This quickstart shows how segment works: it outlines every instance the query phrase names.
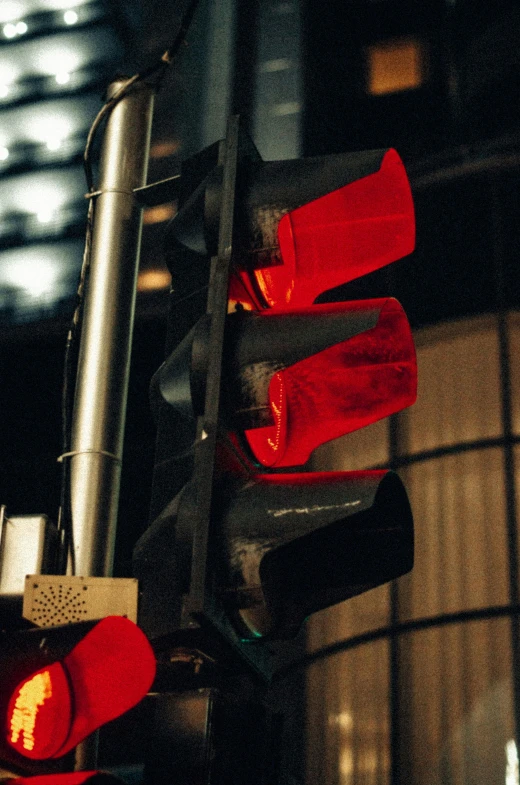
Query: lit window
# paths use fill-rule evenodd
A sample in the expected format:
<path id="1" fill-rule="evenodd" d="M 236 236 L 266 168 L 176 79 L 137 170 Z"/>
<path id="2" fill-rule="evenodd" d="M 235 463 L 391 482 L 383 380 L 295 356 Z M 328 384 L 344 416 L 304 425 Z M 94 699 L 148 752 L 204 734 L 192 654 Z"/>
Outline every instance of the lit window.
<path id="1" fill-rule="evenodd" d="M 35 256 L 26 255 L 25 259 L 20 259 L 17 264 L 11 264 L 5 274 L 6 282 L 12 286 L 22 289 L 25 294 L 36 299 L 54 295 L 56 294 L 60 268 L 56 261 L 52 259 L 38 258 Z"/>
<path id="2" fill-rule="evenodd" d="M 9 23 L 3 26 L 3 33 L 6 38 L 10 39 L 14 38 L 17 34 L 16 27 L 16 25 L 12 23 Z"/>
<path id="3" fill-rule="evenodd" d="M 0 23 L 10 22 L 19 18 L 23 15 L 24 11 L 21 3 L 14 0 L 2 0 L 0 3 Z"/>
<path id="4" fill-rule="evenodd" d="M 3 26 L 3 33 L 6 38 L 11 39 L 19 35 L 23 35 L 27 32 L 28 28 L 27 24 L 22 21 L 15 22 L 17 23 L 9 22 Z"/>
<path id="5" fill-rule="evenodd" d="M 8 148 L 4 146 L 0 146 L 0 161 L 5 161 L 9 156 L 9 152 Z"/>
<path id="6" fill-rule="evenodd" d="M 368 79 L 367 91 L 373 95 L 380 95 L 418 88 L 424 82 L 424 47 L 420 41 L 409 39 L 401 39 L 382 42 L 368 48 L 367 53 Z"/>
<path id="7" fill-rule="evenodd" d="M 180 144 L 178 140 L 166 140 L 164 141 L 160 141 L 153 144 L 150 151 L 150 157 L 155 158 L 161 158 L 173 155 L 179 152 Z"/>
<path id="8" fill-rule="evenodd" d="M 0 63 L 0 99 L 6 98 L 10 92 L 11 85 L 16 79 L 18 75 L 15 69 L 10 65 Z"/>
<path id="9" fill-rule="evenodd" d="M 138 279 L 138 291 L 155 291 L 165 289 L 170 286 L 171 278 L 170 273 L 166 270 L 154 269 L 151 269 L 140 272 Z"/>
<path id="10" fill-rule="evenodd" d="M 77 23 L 79 18 L 77 13 L 72 10 L 68 10 L 64 12 L 63 17 L 65 24 L 71 26 Z"/>
<path id="11" fill-rule="evenodd" d="M 64 85 L 68 83 L 70 80 L 71 76 L 69 72 L 63 71 L 59 71 L 55 76 L 56 83 L 60 85 Z"/>
<path id="12" fill-rule="evenodd" d="M 519 761 L 516 743 L 514 739 L 510 739 L 505 745 L 506 759 L 506 770 L 505 785 L 519 785 L 520 780 L 519 775 Z"/>
<path id="13" fill-rule="evenodd" d="M 48 185 L 44 183 L 33 182 L 30 187 L 24 188 L 24 196 L 23 205 L 26 211 L 35 215 L 39 223 L 48 223 L 52 221 L 64 202 L 64 196 L 58 185 Z"/>
<path id="14" fill-rule="evenodd" d="M 52 222 L 55 216 L 55 210 L 51 207 L 42 207 L 36 214 L 37 219 L 40 224 L 48 224 Z"/>
<path id="15" fill-rule="evenodd" d="M 80 51 L 76 52 L 70 48 L 56 47 L 49 46 L 48 48 L 42 48 L 42 50 L 38 55 L 37 69 L 43 74 L 52 75 L 59 84 L 64 84 L 69 81 L 71 73 L 79 67 L 81 62 L 81 56 Z"/>
<path id="16" fill-rule="evenodd" d="M 47 116 L 36 117 L 29 127 L 32 137 L 39 142 L 44 143 L 49 150 L 57 150 L 62 146 L 63 142 L 71 133 L 71 125 L 67 120 L 57 115 L 51 115 Z"/>
<path id="17" fill-rule="evenodd" d="M 147 208 L 143 214 L 143 223 L 147 225 L 159 223 L 169 220 L 174 217 L 176 210 L 175 212 L 174 205 L 169 204 Z"/>

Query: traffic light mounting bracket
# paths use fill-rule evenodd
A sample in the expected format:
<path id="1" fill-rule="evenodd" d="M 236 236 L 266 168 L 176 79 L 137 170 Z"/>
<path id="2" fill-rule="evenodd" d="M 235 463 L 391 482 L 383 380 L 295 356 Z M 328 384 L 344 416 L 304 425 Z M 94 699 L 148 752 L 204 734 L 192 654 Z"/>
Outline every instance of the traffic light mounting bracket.
<path id="1" fill-rule="evenodd" d="M 211 319 L 209 327 L 205 398 L 203 415 L 198 418 L 194 451 L 194 465 L 192 488 L 197 502 L 193 508 L 197 512 L 193 522 L 193 542 L 190 591 L 186 611 L 196 616 L 205 614 L 208 591 L 208 573 L 207 566 L 212 490 L 220 401 L 221 360 L 227 310 L 228 286 L 229 273 L 233 249 L 233 230 L 236 180 L 239 146 L 239 118 L 235 116 L 229 120 L 226 138 L 222 141 L 219 151 L 219 164 L 223 167 L 222 194 L 218 236 L 218 254 L 211 259 L 207 311 Z"/>

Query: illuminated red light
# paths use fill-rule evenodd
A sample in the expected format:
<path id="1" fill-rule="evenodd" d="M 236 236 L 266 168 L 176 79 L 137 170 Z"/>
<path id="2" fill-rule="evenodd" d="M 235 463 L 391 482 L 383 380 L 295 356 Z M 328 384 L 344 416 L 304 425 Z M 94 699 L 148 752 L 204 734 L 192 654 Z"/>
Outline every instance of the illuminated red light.
<path id="1" fill-rule="evenodd" d="M 61 663 L 54 664 L 33 674 L 22 682 L 13 693 L 8 708 L 8 739 L 10 744 L 25 757 L 40 759 L 51 757 L 64 743 L 70 730 L 71 716 L 71 696 L 69 683 Z"/>
<path id="2" fill-rule="evenodd" d="M 316 447 L 332 439 L 361 428 L 410 405 L 416 400 L 417 372 L 414 344 L 407 318 L 401 306 L 395 299 L 376 301 L 358 301 L 335 306 L 345 314 L 380 304 L 380 312 L 376 326 L 308 357 L 274 374 L 269 385 L 269 400 L 274 424 L 245 431 L 250 448 L 259 462 L 268 467 L 298 466 L 306 462 Z"/>
<path id="3" fill-rule="evenodd" d="M 327 290 L 369 273 L 412 252 L 415 244 L 415 218 L 410 186 L 402 161 L 396 151 L 391 149 L 385 155 L 378 171 L 306 204 L 286 214 L 278 225 L 278 240 L 283 264 L 255 270 L 254 274 L 259 288 L 268 307 L 303 306 L 312 304 L 318 295 Z"/>
<path id="4" fill-rule="evenodd" d="M 83 785 L 83 783 L 99 783 L 99 785 L 103 783 L 109 784 L 110 783 L 121 783 L 122 781 L 117 778 L 103 772 L 95 771 L 82 771 L 77 772 L 58 774 L 50 774 L 19 778 L 13 780 L 9 780 L 9 785 Z"/>
<path id="5" fill-rule="evenodd" d="M 149 690 L 155 675 L 155 657 L 146 636 L 134 623 L 124 617 L 112 616 L 104 619 L 91 629 L 63 660 L 28 676 L 15 689 L 9 702 L 7 715 L 8 741 L 22 756 L 39 760 L 62 756 L 100 726 L 124 713 L 138 703 Z"/>

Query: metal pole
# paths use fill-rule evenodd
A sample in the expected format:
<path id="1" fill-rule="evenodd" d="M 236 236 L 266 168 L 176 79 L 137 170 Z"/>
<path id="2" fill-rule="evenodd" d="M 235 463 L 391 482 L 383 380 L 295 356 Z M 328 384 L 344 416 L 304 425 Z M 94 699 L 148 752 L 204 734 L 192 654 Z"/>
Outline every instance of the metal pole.
<path id="1" fill-rule="evenodd" d="M 102 144 L 98 193 L 95 204 L 89 277 L 85 298 L 71 441 L 71 500 L 76 574 L 88 576 L 108 576 L 112 574 L 119 494 L 122 453 L 142 221 L 142 211 L 133 194 L 134 189 L 146 184 L 154 93 L 153 86 L 138 82 L 114 107 L 108 119 Z M 115 81 L 109 86 L 108 97 L 112 97 L 125 81 Z"/>

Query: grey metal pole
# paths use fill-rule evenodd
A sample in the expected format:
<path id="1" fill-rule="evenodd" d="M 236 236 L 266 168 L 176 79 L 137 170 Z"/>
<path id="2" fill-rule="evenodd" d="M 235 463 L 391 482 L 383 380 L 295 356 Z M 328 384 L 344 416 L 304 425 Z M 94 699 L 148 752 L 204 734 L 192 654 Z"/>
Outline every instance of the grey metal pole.
<path id="1" fill-rule="evenodd" d="M 133 195 L 134 188 L 145 186 L 150 143 L 154 88 L 144 83 L 136 83 L 111 111 L 106 126 L 101 153 L 98 195 L 95 203 L 89 278 L 85 298 L 72 428 L 70 465 L 72 517 L 76 574 L 101 577 L 112 575 L 119 494 L 122 453 L 142 222 L 142 212 Z M 125 81 L 115 81 L 109 86 L 108 98 L 121 88 Z"/>

